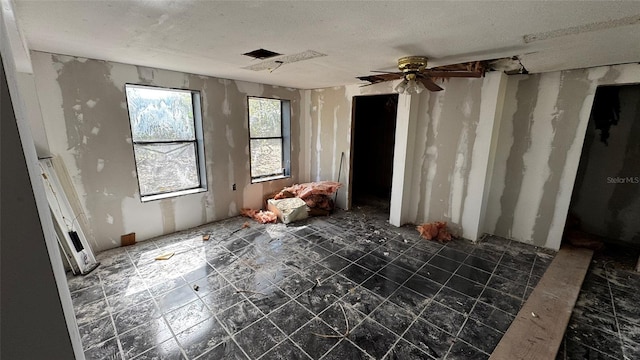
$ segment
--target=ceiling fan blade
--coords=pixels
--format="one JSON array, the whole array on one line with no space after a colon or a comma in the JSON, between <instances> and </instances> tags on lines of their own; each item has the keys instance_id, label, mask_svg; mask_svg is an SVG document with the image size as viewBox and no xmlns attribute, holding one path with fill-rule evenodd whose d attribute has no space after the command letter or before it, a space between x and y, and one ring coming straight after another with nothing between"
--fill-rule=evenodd
<instances>
[{"instance_id":1,"label":"ceiling fan blade","mask_svg":"<svg viewBox=\"0 0 640 360\"><path fill-rule=\"evenodd\" d=\"M426 70L424 73L429 76L435 78L445 78L460 77L475 78L479 78L483 76L483 72L463 71L450 71Z\"/></svg>"},{"instance_id":2,"label":"ceiling fan blade","mask_svg":"<svg viewBox=\"0 0 640 360\"><path fill-rule=\"evenodd\" d=\"M380 71L372 70L371 72L377 73L390 74L397 74L401 75L403 74L402 72L398 72Z\"/></svg>"},{"instance_id":3,"label":"ceiling fan blade","mask_svg":"<svg viewBox=\"0 0 640 360\"><path fill-rule=\"evenodd\" d=\"M395 80L403 78L403 73L391 73L387 74L371 75L359 77L356 77L361 80L366 81L373 83L377 83L382 82Z\"/></svg>"},{"instance_id":4,"label":"ceiling fan blade","mask_svg":"<svg viewBox=\"0 0 640 360\"><path fill-rule=\"evenodd\" d=\"M418 79L425 87L427 89L432 92L441 91L444 89L442 88L433 82L433 80L425 76L419 76Z\"/></svg>"}]
</instances>

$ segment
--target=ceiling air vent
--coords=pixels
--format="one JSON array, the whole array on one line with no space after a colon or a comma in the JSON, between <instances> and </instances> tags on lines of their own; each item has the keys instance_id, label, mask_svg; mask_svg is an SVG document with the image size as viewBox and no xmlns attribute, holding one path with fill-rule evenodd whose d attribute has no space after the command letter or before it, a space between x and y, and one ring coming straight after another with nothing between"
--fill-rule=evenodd
<instances>
[{"instance_id":1,"label":"ceiling air vent","mask_svg":"<svg viewBox=\"0 0 640 360\"><path fill-rule=\"evenodd\" d=\"M243 55L251 57L255 59L259 59L262 60L277 56L282 54L280 54L269 50L263 49L262 48L253 51L242 54Z\"/></svg>"}]
</instances>

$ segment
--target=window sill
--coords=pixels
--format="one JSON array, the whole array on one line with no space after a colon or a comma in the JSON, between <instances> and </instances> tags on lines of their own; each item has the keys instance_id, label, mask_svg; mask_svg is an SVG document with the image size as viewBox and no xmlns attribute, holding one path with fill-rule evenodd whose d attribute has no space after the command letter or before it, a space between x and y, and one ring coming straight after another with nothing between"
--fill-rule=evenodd
<instances>
[{"instance_id":1,"label":"window sill","mask_svg":"<svg viewBox=\"0 0 640 360\"><path fill-rule=\"evenodd\" d=\"M190 189L161 194L145 196L141 196L141 201L146 202L174 197L204 192L208 190L205 188L196 188L194 189Z\"/></svg>"},{"instance_id":2,"label":"window sill","mask_svg":"<svg viewBox=\"0 0 640 360\"><path fill-rule=\"evenodd\" d=\"M252 179L251 182L252 184L259 183L276 180L285 179L292 177L289 175L275 175L277 176L263 177L265 178Z\"/></svg>"}]
</instances>

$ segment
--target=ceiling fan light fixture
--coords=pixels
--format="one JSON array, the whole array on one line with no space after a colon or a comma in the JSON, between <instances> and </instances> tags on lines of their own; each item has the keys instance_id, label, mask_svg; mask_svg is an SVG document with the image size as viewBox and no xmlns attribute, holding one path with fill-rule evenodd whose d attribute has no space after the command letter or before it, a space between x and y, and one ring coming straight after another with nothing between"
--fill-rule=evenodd
<instances>
[{"instance_id":1,"label":"ceiling fan light fixture","mask_svg":"<svg viewBox=\"0 0 640 360\"><path fill-rule=\"evenodd\" d=\"M407 89L407 88L409 81L406 79L404 79L393 89L400 94L403 94Z\"/></svg>"}]
</instances>

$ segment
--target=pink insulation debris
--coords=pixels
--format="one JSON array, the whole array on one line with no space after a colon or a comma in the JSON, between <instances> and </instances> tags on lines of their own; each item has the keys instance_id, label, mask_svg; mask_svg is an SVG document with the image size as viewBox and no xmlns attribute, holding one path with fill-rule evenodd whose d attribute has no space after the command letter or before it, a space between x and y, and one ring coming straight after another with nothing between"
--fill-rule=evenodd
<instances>
[{"instance_id":1,"label":"pink insulation debris","mask_svg":"<svg viewBox=\"0 0 640 360\"><path fill-rule=\"evenodd\" d=\"M342 185L342 183L330 181L322 181L318 182L298 184L285 188L273 198L277 200L287 198L298 197L305 201L305 202L310 209L319 209L329 211L333 210L334 204L331 197Z\"/></svg>"},{"instance_id":2,"label":"pink insulation debris","mask_svg":"<svg viewBox=\"0 0 640 360\"><path fill-rule=\"evenodd\" d=\"M446 242L451 241L452 237L450 233L447 230L447 222L435 222L433 223L425 223L416 227L422 237L428 240L435 240L439 242Z\"/></svg>"},{"instance_id":3,"label":"pink insulation debris","mask_svg":"<svg viewBox=\"0 0 640 360\"><path fill-rule=\"evenodd\" d=\"M277 223L277 218L276 214L270 211L257 210L253 209L243 208L240 212L241 215L247 217L252 218L262 224L269 223Z\"/></svg>"}]
</instances>

